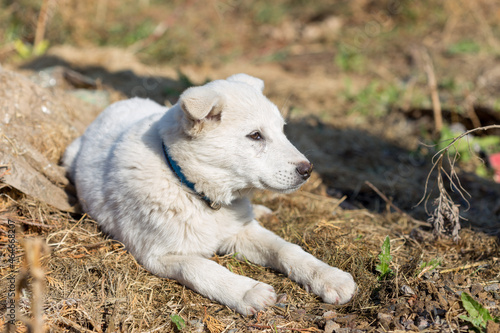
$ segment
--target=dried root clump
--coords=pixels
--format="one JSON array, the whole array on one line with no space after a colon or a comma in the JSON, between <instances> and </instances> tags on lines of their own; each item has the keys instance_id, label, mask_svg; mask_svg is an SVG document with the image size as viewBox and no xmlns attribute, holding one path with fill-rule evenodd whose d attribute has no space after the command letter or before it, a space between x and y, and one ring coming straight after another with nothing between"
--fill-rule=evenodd
<instances>
[{"instance_id":1,"label":"dried root clump","mask_svg":"<svg viewBox=\"0 0 500 333\"><path fill-rule=\"evenodd\" d=\"M428 175L425 185L424 196L420 202L428 200L427 196L429 180L433 171L437 170L437 178L436 182L440 196L434 200L433 205L436 207L433 212L429 214L428 222L432 224L434 228L434 233L436 236L447 235L451 235L454 241L458 241L460 238L458 234L460 229L460 216L459 205L454 203L444 184L447 178L451 191L457 193L465 202L469 203L466 197L471 197L469 193L463 188L455 168L456 163L459 157L459 153L455 146L457 142L471 133L478 131L483 131L500 127L500 125L489 125L491 126L478 127L463 133L452 139L448 145L436 153L433 158L433 165ZM451 158L449 152L451 148L455 148L455 154ZM448 167L449 171L444 167L443 163L446 159L448 162Z\"/></svg>"},{"instance_id":2,"label":"dried root clump","mask_svg":"<svg viewBox=\"0 0 500 333\"><path fill-rule=\"evenodd\" d=\"M430 216L427 221L433 225L434 229L434 235L437 237L444 234L451 235L455 242L460 239L459 235L460 225L459 221L460 217L459 205L455 204L448 198L444 196L440 196L434 200L433 205L436 207L432 213L430 213Z\"/></svg>"}]
</instances>

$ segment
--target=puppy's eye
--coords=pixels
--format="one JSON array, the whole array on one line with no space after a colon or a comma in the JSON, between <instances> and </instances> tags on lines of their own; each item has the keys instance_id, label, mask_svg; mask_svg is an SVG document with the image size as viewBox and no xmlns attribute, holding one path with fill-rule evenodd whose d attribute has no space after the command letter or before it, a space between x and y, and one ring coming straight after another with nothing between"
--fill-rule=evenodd
<instances>
[{"instance_id":1,"label":"puppy's eye","mask_svg":"<svg viewBox=\"0 0 500 333\"><path fill-rule=\"evenodd\" d=\"M247 136L251 139L256 141L263 140L263 137L260 132L256 131L255 131L251 133Z\"/></svg>"}]
</instances>

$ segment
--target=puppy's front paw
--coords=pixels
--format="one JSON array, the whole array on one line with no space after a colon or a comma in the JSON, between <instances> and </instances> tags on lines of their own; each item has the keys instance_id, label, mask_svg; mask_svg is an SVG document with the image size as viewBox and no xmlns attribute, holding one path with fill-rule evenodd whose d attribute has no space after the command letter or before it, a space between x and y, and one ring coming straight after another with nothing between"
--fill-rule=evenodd
<instances>
[{"instance_id":1,"label":"puppy's front paw","mask_svg":"<svg viewBox=\"0 0 500 333\"><path fill-rule=\"evenodd\" d=\"M248 290L245 294L242 300L241 304L238 305L237 311L245 315L252 315L265 308L266 307L274 305L276 303L277 297L273 287L269 285L262 283L257 283L254 287Z\"/></svg>"},{"instance_id":2,"label":"puppy's front paw","mask_svg":"<svg viewBox=\"0 0 500 333\"><path fill-rule=\"evenodd\" d=\"M269 208L263 205L257 204L253 204L253 210L255 218L258 220L264 217L273 213L273 211Z\"/></svg>"},{"instance_id":3,"label":"puppy's front paw","mask_svg":"<svg viewBox=\"0 0 500 333\"><path fill-rule=\"evenodd\" d=\"M336 268L328 266L322 269L317 280L312 283L311 288L313 292L322 298L324 302L334 304L344 304L350 301L356 293L357 289L357 285L354 280L351 274Z\"/></svg>"}]
</instances>

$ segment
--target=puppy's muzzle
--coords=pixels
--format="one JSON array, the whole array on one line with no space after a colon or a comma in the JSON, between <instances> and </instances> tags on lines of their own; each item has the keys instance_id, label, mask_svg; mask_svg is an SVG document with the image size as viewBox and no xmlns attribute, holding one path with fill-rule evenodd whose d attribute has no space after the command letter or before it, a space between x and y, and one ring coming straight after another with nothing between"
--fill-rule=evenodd
<instances>
[{"instance_id":1,"label":"puppy's muzzle","mask_svg":"<svg viewBox=\"0 0 500 333\"><path fill-rule=\"evenodd\" d=\"M301 176L302 179L307 180L310 176L312 172L313 168L313 164L309 162L305 161L303 161L298 164L296 168L297 173Z\"/></svg>"}]
</instances>

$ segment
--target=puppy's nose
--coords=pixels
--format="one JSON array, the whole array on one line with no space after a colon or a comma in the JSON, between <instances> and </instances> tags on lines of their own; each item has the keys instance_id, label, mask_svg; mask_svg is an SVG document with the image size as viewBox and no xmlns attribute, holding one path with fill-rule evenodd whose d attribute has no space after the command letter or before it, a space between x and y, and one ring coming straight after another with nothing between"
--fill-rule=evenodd
<instances>
[{"instance_id":1,"label":"puppy's nose","mask_svg":"<svg viewBox=\"0 0 500 333\"><path fill-rule=\"evenodd\" d=\"M301 177L305 180L309 178L313 169L313 164L306 161L302 161L304 162L301 162L297 165L296 170Z\"/></svg>"}]
</instances>

